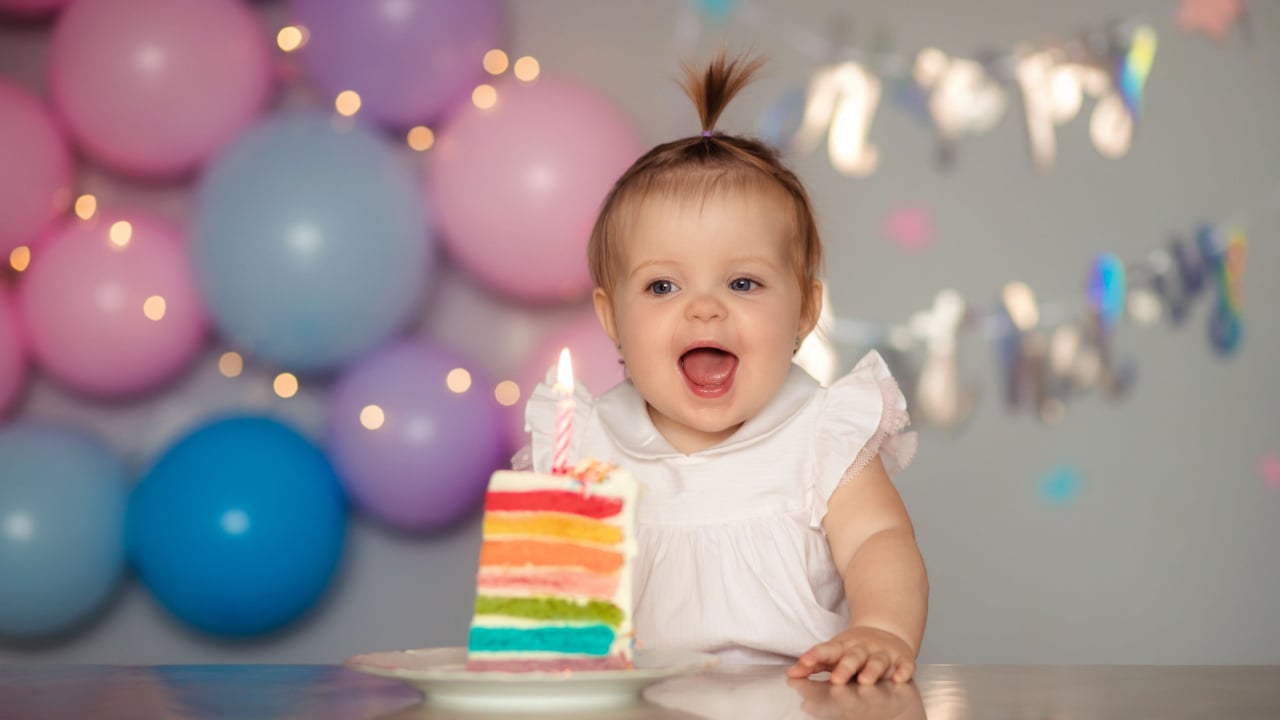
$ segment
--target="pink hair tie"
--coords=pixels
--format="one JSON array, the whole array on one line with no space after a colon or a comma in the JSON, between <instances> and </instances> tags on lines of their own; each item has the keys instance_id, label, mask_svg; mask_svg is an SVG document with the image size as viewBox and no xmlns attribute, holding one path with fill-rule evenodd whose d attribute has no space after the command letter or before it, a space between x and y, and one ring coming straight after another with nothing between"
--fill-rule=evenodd
<instances>
[{"instance_id":1,"label":"pink hair tie","mask_svg":"<svg viewBox=\"0 0 1280 720\"><path fill-rule=\"evenodd\" d=\"M709 138L713 136L713 131L711 130L705 130L701 131L701 136L705 138Z\"/></svg>"}]
</instances>

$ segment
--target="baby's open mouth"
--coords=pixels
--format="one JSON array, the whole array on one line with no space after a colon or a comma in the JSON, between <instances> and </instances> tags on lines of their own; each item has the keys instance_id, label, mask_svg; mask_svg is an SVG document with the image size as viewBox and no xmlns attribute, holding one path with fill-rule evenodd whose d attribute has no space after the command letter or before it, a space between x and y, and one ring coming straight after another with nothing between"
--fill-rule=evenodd
<instances>
[{"instance_id":1,"label":"baby's open mouth","mask_svg":"<svg viewBox=\"0 0 1280 720\"><path fill-rule=\"evenodd\" d=\"M697 394L710 397L718 396L727 392L731 386L738 364L738 357L731 352L715 347L695 347L685 352L680 358L680 367L690 387Z\"/></svg>"}]
</instances>

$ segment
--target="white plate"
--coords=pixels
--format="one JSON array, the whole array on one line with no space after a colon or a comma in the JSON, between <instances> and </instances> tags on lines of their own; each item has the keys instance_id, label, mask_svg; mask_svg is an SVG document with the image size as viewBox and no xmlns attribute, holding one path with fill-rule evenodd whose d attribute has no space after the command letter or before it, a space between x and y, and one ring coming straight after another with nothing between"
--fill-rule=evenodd
<instances>
[{"instance_id":1,"label":"white plate","mask_svg":"<svg viewBox=\"0 0 1280 720\"><path fill-rule=\"evenodd\" d=\"M344 664L353 670L404 681L421 689L429 703L453 709L519 711L579 710L621 706L636 701L645 687L671 677L692 673L714 665L719 661L714 655L684 650L636 649L633 670L580 671L569 673L514 673L465 671L466 649L462 647L434 648L367 653L350 657Z\"/></svg>"}]
</instances>

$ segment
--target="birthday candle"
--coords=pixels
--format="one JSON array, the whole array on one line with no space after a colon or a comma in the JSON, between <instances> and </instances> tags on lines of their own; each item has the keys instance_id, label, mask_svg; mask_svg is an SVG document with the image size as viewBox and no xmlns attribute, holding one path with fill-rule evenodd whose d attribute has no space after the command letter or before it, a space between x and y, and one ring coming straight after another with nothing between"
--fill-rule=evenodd
<instances>
[{"instance_id":1,"label":"birthday candle","mask_svg":"<svg viewBox=\"0 0 1280 720\"><path fill-rule=\"evenodd\" d=\"M568 470L569 464L569 449L572 433L573 416L575 407L573 399L573 374L569 351L567 347L561 350L557 372L557 381L552 389L562 398L558 401L554 431L554 450L552 472Z\"/></svg>"}]
</instances>

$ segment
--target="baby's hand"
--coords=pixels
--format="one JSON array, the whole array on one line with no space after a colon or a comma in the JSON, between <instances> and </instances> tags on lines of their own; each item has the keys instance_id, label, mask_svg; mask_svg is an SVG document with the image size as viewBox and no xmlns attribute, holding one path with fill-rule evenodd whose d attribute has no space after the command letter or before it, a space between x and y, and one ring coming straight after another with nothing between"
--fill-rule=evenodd
<instances>
[{"instance_id":1,"label":"baby's hand","mask_svg":"<svg viewBox=\"0 0 1280 720\"><path fill-rule=\"evenodd\" d=\"M830 683L845 684L855 677L860 684L873 684L884 678L899 682L909 681L915 672L915 654L907 642L890 632L868 627L854 627L842 632L831 640L817 645L805 652L787 672L788 677L799 678L830 669Z\"/></svg>"}]
</instances>

